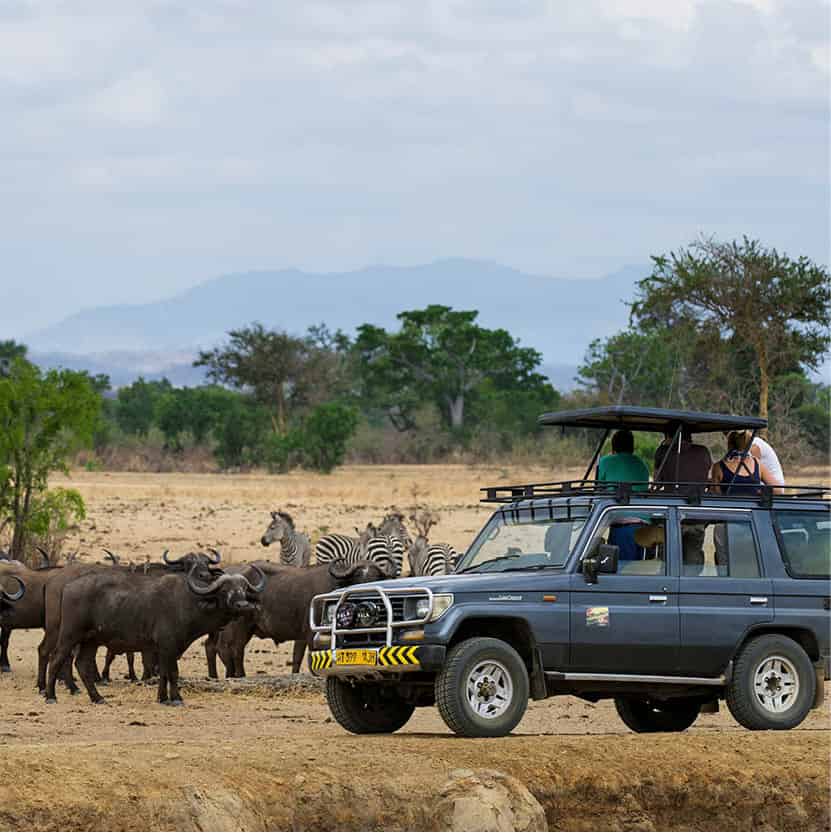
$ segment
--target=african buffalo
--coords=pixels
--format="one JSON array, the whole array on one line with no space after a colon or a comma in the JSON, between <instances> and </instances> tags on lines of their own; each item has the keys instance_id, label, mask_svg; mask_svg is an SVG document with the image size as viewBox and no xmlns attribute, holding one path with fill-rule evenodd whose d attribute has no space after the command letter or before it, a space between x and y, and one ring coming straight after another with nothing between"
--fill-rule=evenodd
<instances>
[{"instance_id":1,"label":"african buffalo","mask_svg":"<svg viewBox=\"0 0 831 833\"><path fill-rule=\"evenodd\" d=\"M216 659L217 653L226 668L226 677L244 677L244 651L252 636L271 639L276 643L294 641L292 673L299 672L305 650L310 638L309 617L309 606L313 597L348 585L385 579L387 576L376 562L359 561L349 564L342 561L335 561L328 564L304 568L272 565L261 562L253 563L268 572L268 583L261 597L259 609L234 620L219 633L212 633L205 644L209 676L214 678L218 677Z\"/></svg>"},{"instance_id":2,"label":"african buffalo","mask_svg":"<svg viewBox=\"0 0 831 833\"><path fill-rule=\"evenodd\" d=\"M95 686L94 663L97 646L108 645L119 651L155 650L159 659L158 702L167 705L182 705L178 682L178 659L196 638L223 628L236 617L252 610L265 586L265 575L255 567L251 568L259 577L254 585L242 574L232 575L220 572L209 582L198 578L199 564L195 564L185 576L179 573L153 574L114 569L82 575L64 586L61 602L59 632L56 646L50 659L46 693L47 703L54 703L57 672L78 647L77 667L92 703L105 702Z\"/></svg>"}]
</instances>

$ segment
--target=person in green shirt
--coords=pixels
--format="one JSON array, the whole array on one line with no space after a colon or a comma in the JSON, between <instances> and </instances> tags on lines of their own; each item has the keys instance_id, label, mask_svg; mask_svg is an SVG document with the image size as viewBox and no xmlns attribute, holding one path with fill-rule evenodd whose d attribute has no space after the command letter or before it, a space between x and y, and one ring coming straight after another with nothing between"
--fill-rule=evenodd
<instances>
[{"instance_id":1,"label":"person in green shirt","mask_svg":"<svg viewBox=\"0 0 831 833\"><path fill-rule=\"evenodd\" d=\"M604 456L599 461L597 473L597 481L636 483L640 484L633 487L633 491L646 491L650 475L649 469L645 462L634 454L634 438L631 431L623 429L617 431L612 438L612 454ZM620 562L643 559L643 550L635 540L635 531L642 525L636 520L632 523L625 523L612 527L610 531L609 542L618 546Z\"/></svg>"},{"instance_id":2,"label":"person in green shirt","mask_svg":"<svg viewBox=\"0 0 831 833\"><path fill-rule=\"evenodd\" d=\"M637 483L644 484L633 487L633 491L642 491L647 488L646 484L650 477L649 469L645 462L634 454L634 438L631 431L624 429L615 432L612 438L612 453L601 458L598 465L597 481L612 482Z\"/></svg>"}]
</instances>

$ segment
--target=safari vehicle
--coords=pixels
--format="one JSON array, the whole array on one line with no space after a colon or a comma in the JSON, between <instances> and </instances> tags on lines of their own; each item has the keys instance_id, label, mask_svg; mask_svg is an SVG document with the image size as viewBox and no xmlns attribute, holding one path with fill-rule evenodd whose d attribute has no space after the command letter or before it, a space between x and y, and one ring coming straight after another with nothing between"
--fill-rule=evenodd
<instances>
[{"instance_id":1,"label":"safari vehicle","mask_svg":"<svg viewBox=\"0 0 831 833\"><path fill-rule=\"evenodd\" d=\"M702 712L716 711L722 698L737 721L748 729L790 729L822 702L824 683L829 677L829 565L831 561L831 494L826 487L798 486L741 496L722 495L709 483L614 484L589 479L603 444L602 440L582 481L487 487L483 500L498 506L450 576L384 581L314 598L310 613L315 645L309 661L313 673L325 676L328 702L336 721L353 733L393 732L405 724L416 707L435 705L451 731L464 736L503 736L519 723L530 700L568 693L592 702L611 697L623 722L635 732L684 731ZM765 427L763 419L624 406L542 415L544 425L610 430L621 427L639 431L689 430L694 434ZM621 559L621 540L633 536L635 558Z\"/></svg>"}]
</instances>

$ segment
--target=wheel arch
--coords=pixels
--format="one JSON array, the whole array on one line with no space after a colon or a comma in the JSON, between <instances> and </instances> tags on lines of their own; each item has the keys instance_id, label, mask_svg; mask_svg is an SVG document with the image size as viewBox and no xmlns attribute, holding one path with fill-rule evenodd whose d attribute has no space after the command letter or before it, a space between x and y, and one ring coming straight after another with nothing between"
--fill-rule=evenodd
<instances>
[{"instance_id":1,"label":"wheel arch","mask_svg":"<svg viewBox=\"0 0 831 833\"><path fill-rule=\"evenodd\" d=\"M747 632L734 653L734 657L741 651L748 642L756 637L764 635L780 635L790 638L802 647L812 662L817 662L821 659L819 643L815 634L810 628L795 626L776 625L775 623L766 623L756 626Z\"/></svg>"},{"instance_id":2,"label":"wheel arch","mask_svg":"<svg viewBox=\"0 0 831 833\"><path fill-rule=\"evenodd\" d=\"M466 639L474 637L489 637L499 639L510 645L520 656L528 670L531 698L542 699L547 696L545 677L542 661L532 627L525 618L510 615L500 616L474 614L463 619L458 623L448 644L448 650Z\"/></svg>"}]
</instances>

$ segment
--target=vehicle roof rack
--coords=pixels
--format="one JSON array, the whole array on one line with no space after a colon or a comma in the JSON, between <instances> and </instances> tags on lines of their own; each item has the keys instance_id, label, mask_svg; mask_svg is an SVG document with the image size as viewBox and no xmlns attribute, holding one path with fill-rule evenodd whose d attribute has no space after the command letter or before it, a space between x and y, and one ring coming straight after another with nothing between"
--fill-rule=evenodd
<instances>
[{"instance_id":1,"label":"vehicle roof rack","mask_svg":"<svg viewBox=\"0 0 831 833\"><path fill-rule=\"evenodd\" d=\"M764 507L770 507L774 500L831 500L831 487L819 485L792 485L781 487L782 493L775 493L772 486L762 485L759 495L738 494L726 495L718 491L718 484L707 482L654 483L645 481L628 483L620 483L592 480L572 480L543 483L489 486L481 489L484 494L480 502L506 504L529 500L567 497L612 498L620 503L628 503L633 498L661 496L683 498L693 505L698 504L705 498L709 500L754 502Z\"/></svg>"},{"instance_id":2,"label":"vehicle roof rack","mask_svg":"<svg viewBox=\"0 0 831 833\"><path fill-rule=\"evenodd\" d=\"M635 431L667 432L675 430L680 424L692 433L705 433L743 429L760 430L767 427L767 420L757 417L634 406L607 406L593 408L546 413L538 417L539 425L581 428L597 428L606 429L625 428Z\"/></svg>"}]
</instances>

